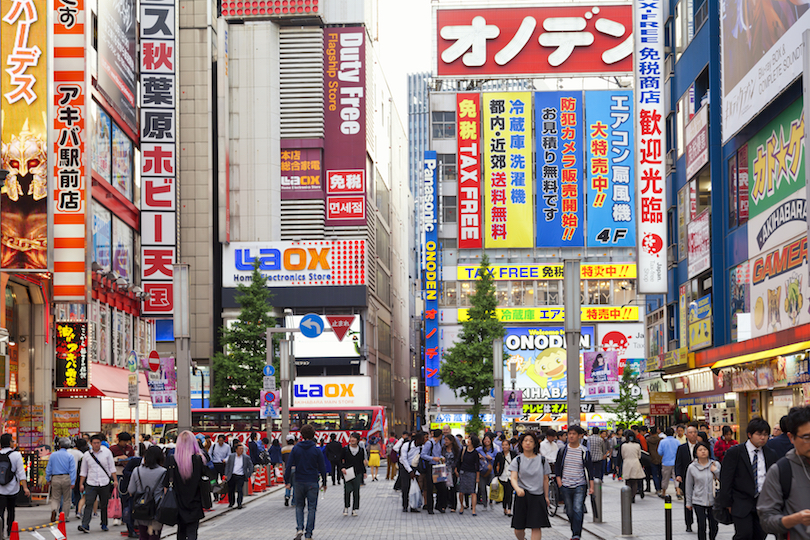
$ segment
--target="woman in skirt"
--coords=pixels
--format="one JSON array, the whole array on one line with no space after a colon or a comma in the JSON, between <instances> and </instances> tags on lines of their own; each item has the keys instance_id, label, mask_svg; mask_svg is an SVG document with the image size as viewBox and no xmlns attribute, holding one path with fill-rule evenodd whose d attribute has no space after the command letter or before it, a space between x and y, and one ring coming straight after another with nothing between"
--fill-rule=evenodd
<instances>
[{"instance_id":1,"label":"woman in skirt","mask_svg":"<svg viewBox=\"0 0 810 540\"><path fill-rule=\"evenodd\" d=\"M541 528L550 528L550 523L547 510L550 468L544 457L539 455L539 442L534 432L526 432L520 436L518 446L521 452L509 465L512 485L515 491L515 500L513 506L512 527L518 540L525 540L525 529L531 529L531 540L541 540Z\"/></svg>"},{"instance_id":2,"label":"woman in skirt","mask_svg":"<svg viewBox=\"0 0 810 540\"><path fill-rule=\"evenodd\" d=\"M476 449L480 444L479 438L475 434L471 434L466 441L466 446L461 450L461 454L456 465L459 472L458 491L459 501L460 505L459 514L463 514L464 506L464 495L470 496L472 515L476 517L476 488L479 477L479 455Z\"/></svg>"}]
</instances>

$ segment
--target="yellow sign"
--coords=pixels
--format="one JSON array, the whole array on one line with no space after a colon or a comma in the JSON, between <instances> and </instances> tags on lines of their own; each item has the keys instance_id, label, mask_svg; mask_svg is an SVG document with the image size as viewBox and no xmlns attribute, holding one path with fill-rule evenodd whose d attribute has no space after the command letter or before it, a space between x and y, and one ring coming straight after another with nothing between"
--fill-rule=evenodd
<instances>
[{"instance_id":1,"label":"yellow sign","mask_svg":"<svg viewBox=\"0 0 810 540\"><path fill-rule=\"evenodd\" d=\"M684 347L673 351L669 351L664 354L664 359L661 368L663 369L686 364L688 360L688 351L686 347Z\"/></svg>"},{"instance_id":2,"label":"yellow sign","mask_svg":"<svg viewBox=\"0 0 810 540\"><path fill-rule=\"evenodd\" d=\"M485 176L484 203L484 235L486 248L528 248L534 245L533 224L534 210L532 150L532 94L528 92L484 93L482 108L484 112L484 138L482 142L484 153Z\"/></svg>"},{"instance_id":3,"label":"yellow sign","mask_svg":"<svg viewBox=\"0 0 810 540\"><path fill-rule=\"evenodd\" d=\"M506 322L564 322L564 308L560 306L551 306L547 307L523 308L496 308L496 314L499 320ZM622 307L610 306L581 307L581 322L637 322L639 318L639 306L626 306ZM458 322L468 320L468 309L462 307L458 312Z\"/></svg>"},{"instance_id":4,"label":"yellow sign","mask_svg":"<svg viewBox=\"0 0 810 540\"><path fill-rule=\"evenodd\" d=\"M563 264L533 264L531 265L497 265L489 267L489 272L496 281L511 280L562 280L564 276ZM580 270L580 279L637 279L637 268L635 262L625 264L582 264ZM457 280L462 281L474 280L479 278L480 266L457 266Z\"/></svg>"}]
</instances>

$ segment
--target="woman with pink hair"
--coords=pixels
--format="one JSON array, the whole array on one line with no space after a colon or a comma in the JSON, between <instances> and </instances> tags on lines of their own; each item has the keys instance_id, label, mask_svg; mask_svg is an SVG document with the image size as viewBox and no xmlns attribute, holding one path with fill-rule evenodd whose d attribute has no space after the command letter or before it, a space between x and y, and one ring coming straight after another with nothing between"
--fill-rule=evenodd
<instances>
[{"instance_id":1,"label":"woman with pink hair","mask_svg":"<svg viewBox=\"0 0 810 540\"><path fill-rule=\"evenodd\" d=\"M179 540L197 540L199 521L204 516L201 490L201 486L206 460L193 433L186 430L178 435L174 455L168 457L165 464L167 471L165 482L166 487L173 481L177 500L178 514L177 536Z\"/></svg>"}]
</instances>

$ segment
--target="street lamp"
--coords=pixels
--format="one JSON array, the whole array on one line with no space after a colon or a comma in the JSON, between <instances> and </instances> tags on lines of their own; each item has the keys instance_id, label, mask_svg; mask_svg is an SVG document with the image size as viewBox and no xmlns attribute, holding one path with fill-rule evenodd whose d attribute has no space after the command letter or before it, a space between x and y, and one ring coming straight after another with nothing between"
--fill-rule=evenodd
<instances>
[{"instance_id":1,"label":"street lamp","mask_svg":"<svg viewBox=\"0 0 810 540\"><path fill-rule=\"evenodd\" d=\"M192 361L192 374L196 376L199 374L201 378L201 398L202 408L207 408L205 397L205 385L204 370L197 365L196 361Z\"/></svg>"}]
</instances>

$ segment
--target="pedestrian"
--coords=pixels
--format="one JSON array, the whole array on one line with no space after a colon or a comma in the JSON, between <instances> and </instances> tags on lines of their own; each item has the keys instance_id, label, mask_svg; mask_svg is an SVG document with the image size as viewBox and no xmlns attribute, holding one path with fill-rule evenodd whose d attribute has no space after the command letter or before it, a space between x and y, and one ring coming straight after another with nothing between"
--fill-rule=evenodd
<instances>
[{"instance_id":1,"label":"pedestrian","mask_svg":"<svg viewBox=\"0 0 810 540\"><path fill-rule=\"evenodd\" d=\"M726 452L733 446L738 444L738 442L735 438L734 433L731 427L726 425L722 429L722 436L715 444L714 450L715 458L722 464Z\"/></svg>"},{"instance_id":2,"label":"pedestrian","mask_svg":"<svg viewBox=\"0 0 810 540\"><path fill-rule=\"evenodd\" d=\"M395 432L391 430L389 438L386 443L386 450L385 454L387 463L386 480L394 480L396 476L398 457L398 453L393 449L397 441L395 437Z\"/></svg>"},{"instance_id":3,"label":"pedestrian","mask_svg":"<svg viewBox=\"0 0 810 540\"><path fill-rule=\"evenodd\" d=\"M71 442L69 438L63 437L58 440L60 449L49 456L46 468L46 480L50 485L50 493L49 497L51 510L51 522L55 522L60 508L65 508L69 512L71 497L71 492L76 482L77 474L76 463L72 455L68 452Z\"/></svg>"},{"instance_id":4,"label":"pedestrian","mask_svg":"<svg viewBox=\"0 0 810 540\"><path fill-rule=\"evenodd\" d=\"M83 458L80 476L80 490L85 493L85 507L82 518L82 523L78 526L78 530L85 533L89 533L89 526L93 513L93 507L98 497L99 503L100 518L102 531L108 531L108 524L107 505L113 489L117 489L118 485L116 468L111 451L107 448L102 446L102 437L94 434L91 438L91 448Z\"/></svg>"},{"instance_id":5,"label":"pedestrian","mask_svg":"<svg viewBox=\"0 0 810 540\"><path fill-rule=\"evenodd\" d=\"M781 417L779 422L780 434L773 437L768 440L765 446L775 453L777 460L786 456L787 452L793 448L793 445L788 435L787 420L787 414Z\"/></svg>"},{"instance_id":6,"label":"pedestrian","mask_svg":"<svg viewBox=\"0 0 810 540\"><path fill-rule=\"evenodd\" d=\"M371 473L371 481L378 481L378 473L381 461L381 455L383 451L383 447L381 444L380 439L376 436L372 436L369 441L368 452L368 463Z\"/></svg>"},{"instance_id":7,"label":"pedestrian","mask_svg":"<svg viewBox=\"0 0 810 540\"><path fill-rule=\"evenodd\" d=\"M746 431L748 439L745 443L734 446L726 452L721 469L720 486L716 499L719 506L727 509L731 515L735 530L734 540L764 540L766 535L761 526L756 509L757 499L763 486L767 471L776 461L776 457L772 450L765 447L771 427L764 419L757 417L749 421Z\"/></svg>"},{"instance_id":8,"label":"pedestrian","mask_svg":"<svg viewBox=\"0 0 810 540\"><path fill-rule=\"evenodd\" d=\"M502 504L504 515L508 516L512 516L512 494L513 490L511 480L511 475L509 468L513 459L517 456L517 452L513 451L508 440L501 441L501 451L496 456L494 464L494 474L500 483L503 494ZM539 442L537 450L539 451Z\"/></svg>"},{"instance_id":9,"label":"pedestrian","mask_svg":"<svg viewBox=\"0 0 810 540\"><path fill-rule=\"evenodd\" d=\"M534 432L527 432L520 436L518 444L522 452L513 459L508 468L511 477L510 481L515 492L514 513L512 517L511 525L518 540L525 540L525 529L531 529L531 540L541 540L541 529L551 527L548 515L549 479L551 472L550 466L542 455L538 455L540 444ZM569 446L572 441L569 434Z\"/></svg>"},{"instance_id":10,"label":"pedestrian","mask_svg":"<svg viewBox=\"0 0 810 540\"><path fill-rule=\"evenodd\" d=\"M177 539L182 540L197 540L199 523L204 514L200 482L202 482L206 462L201 450L192 432L187 430L180 433L175 444L174 453L169 455L165 460L165 465L167 473L164 479L164 488L172 484L176 495L178 508Z\"/></svg>"},{"instance_id":11,"label":"pedestrian","mask_svg":"<svg viewBox=\"0 0 810 540\"><path fill-rule=\"evenodd\" d=\"M788 536L792 540L810 540L810 534L810 452L810 407L793 407L787 415L785 430L794 446L767 474L757 504L759 518L764 531L780 537Z\"/></svg>"},{"instance_id":12,"label":"pedestrian","mask_svg":"<svg viewBox=\"0 0 810 540\"><path fill-rule=\"evenodd\" d=\"M495 504L489 500L487 489L490 485L493 478L493 469L495 457L499 450L494 446L495 436L492 432L486 432L481 441L481 445L477 450L481 457L480 473L478 484L478 500L481 505L483 510L487 510L488 506Z\"/></svg>"},{"instance_id":13,"label":"pedestrian","mask_svg":"<svg viewBox=\"0 0 810 540\"><path fill-rule=\"evenodd\" d=\"M635 497L637 492L643 500L644 497L643 482L645 475L641 462L642 450L634 431L630 430L625 430L625 441L621 448L622 456L622 477L631 489L632 502L635 502Z\"/></svg>"},{"instance_id":14,"label":"pedestrian","mask_svg":"<svg viewBox=\"0 0 810 540\"><path fill-rule=\"evenodd\" d=\"M72 490L72 503L76 513L78 518L79 503L82 497L82 494L79 488L78 476L81 469L82 457L89 447L86 440L80 436L74 439L74 446L68 450L73 457L76 463L77 478ZM67 518L69 514L69 510L66 514L66 521L70 521Z\"/></svg>"},{"instance_id":15,"label":"pedestrian","mask_svg":"<svg viewBox=\"0 0 810 540\"><path fill-rule=\"evenodd\" d=\"M258 437L256 431L250 432L247 453L251 460L254 466L261 465L261 460L260 453L261 451L260 444L257 440Z\"/></svg>"},{"instance_id":16,"label":"pedestrian","mask_svg":"<svg viewBox=\"0 0 810 540\"><path fill-rule=\"evenodd\" d=\"M368 463L362 450L359 446L360 434L355 432L350 435L348 447L342 449L342 453L340 463L341 472L344 479L344 508L343 515L348 517L350 504L352 505L352 509L351 513L352 517L358 517L361 478L366 475L366 467Z\"/></svg>"},{"instance_id":17,"label":"pedestrian","mask_svg":"<svg viewBox=\"0 0 810 540\"><path fill-rule=\"evenodd\" d=\"M694 458L694 449L695 445L698 441L697 425L691 424L686 429L686 442L680 445L677 450L675 463L676 491L678 499L682 499L684 486L683 485L687 468ZM686 528L686 532L692 532L692 526L694 518L692 510L684 506L684 516Z\"/></svg>"},{"instance_id":18,"label":"pedestrian","mask_svg":"<svg viewBox=\"0 0 810 540\"><path fill-rule=\"evenodd\" d=\"M434 482L433 467L444 463L444 459L442 455L442 431L439 429L434 429L431 434L432 438L424 444L421 453L421 462L424 473L422 477L425 496L425 504L429 515L434 513L434 505L433 492L436 491L436 496L435 507L441 513L445 513L447 506L447 488L446 479L439 482Z\"/></svg>"},{"instance_id":19,"label":"pedestrian","mask_svg":"<svg viewBox=\"0 0 810 540\"><path fill-rule=\"evenodd\" d=\"M253 473L255 465L249 455L244 452L244 445L237 440L234 453L230 454L226 462L224 480L228 482L228 506L233 508L235 501L238 509L242 509L242 505L244 493L244 484L250 477Z\"/></svg>"},{"instance_id":20,"label":"pedestrian","mask_svg":"<svg viewBox=\"0 0 810 540\"><path fill-rule=\"evenodd\" d=\"M660 430L658 426L654 425L650 428L650 432L646 438L650 456L651 466L650 470L651 470L652 479L657 496L661 496L661 485L662 463L662 459L658 449L659 445L662 440L659 436Z\"/></svg>"},{"instance_id":21,"label":"pedestrian","mask_svg":"<svg viewBox=\"0 0 810 540\"><path fill-rule=\"evenodd\" d=\"M285 479L288 479L287 489L293 487L289 482L294 482L294 504L296 509L296 515L297 531L295 540L299 540L303 537L312 538L315 523L318 495L318 477L322 479L322 488L325 492L327 488L326 473L322 454L314 444L315 428L310 424L305 424L300 428L301 441L292 448L287 459L285 471ZM304 519L304 511L306 505L307 513L306 526Z\"/></svg>"},{"instance_id":22,"label":"pedestrian","mask_svg":"<svg viewBox=\"0 0 810 540\"><path fill-rule=\"evenodd\" d=\"M720 477L720 463L711 459L710 452L710 443L700 440L694 447L694 460L687 468L685 484L685 506L695 512L697 518L698 540L706 540L707 523L708 521L709 540L715 540L718 532L718 524L713 515L712 509L714 504L715 494L715 483Z\"/></svg>"},{"instance_id":23,"label":"pedestrian","mask_svg":"<svg viewBox=\"0 0 810 540\"><path fill-rule=\"evenodd\" d=\"M714 453L712 448L713 448L711 442L707 433L702 431L698 431L697 436L698 434L698 441L706 443L709 447L711 451L710 454L710 459L713 460L715 459Z\"/></svg>"},{"instance_id":24,"label":"pedestrian","mask_svg":"<svg viewBox=\"0 0 810 540\"><path fill-rule=\"evenodd\" d=\"M216 444L212 445L213 450L210 453L211 458L216 472L218 481L225 473L225 462L231 453L231 450L225 435L218 435Z\"/></svg>"},{"instance_id":25,"label":"pedestrian","mask_svg":"<svg viewBox=\"0 0 810 540\"><path fill-rule=\"evenodd\" d=\"M543 457L545 457L553 472L554 466L559 448L556 443L556 431L550 428L544 433L545 437L540 444L540 452ZM521 453L521 449L518 446L517 451Z\"/></svg>"},{"instance_id":26,"label":"pedestrian","mask_svg":"<svg viewBox=\"0 0 810 540\"><path fill-rule=\"evenodd\" d=\"M593 466L593 477L601 480L603 477L603 461L607 453L606 443L601 436L599 427L593 427L591 435L587 437L587 446L592 458Z\"/></svg>"},{"instance_id":27,"label":"pedestrian","mask_svg":"<svg viewBox=\"0 0 810 540\"><path fill-rule=\"evenodd\" d=\"M285 445L281 449L282 459L285 465L284 480L285 478L285 486L284 505L289 507L290 499L294 495L295 477L295 467L289 468L287 464L289 460L289 456L296 443L296 439L294 435L288 434Z\"/></svg>"},{"instance_id":28,"label":"pedestrian","mask_svg":"<svg viewBox=\"0 0 810 540\"><path fill-rule=\"evenodd\" d=\"M480 444L478 437L474 434L469 434L465 442L465 447L461 450L461 454L457 466L459 478L458 485L458 492L460 508L458 513L463 515L464 505L464 496L469 496L472 515L476 517L477 493L476 487L480 479L480 459L477 450Z\"/></svg>"},{"instance_id":29,"label":"pedestrian","mask_svg":"<svg viewBox=\"0 0 810 540\"><path fill-rule=\"evenodd\" d=\"M569 520L572 532L572 539L580 540L585 508L585 494L593 495L593 479L591 475L592 464L589 452L580 443L581 438L586 434L585 430L578 425L572 425L568 427L567 438L568 444L557 455L555 475L557 483L564 501L566 514Z\"/></svg>"},{"instance_id":30,"label":"pedestrian","mask_svg":"<svg viewBox=\"0 0 810 540\"><path fill-rule=\"evenodd\" d=\"M30 499L30 491L27 484L25 467L20 452L15 449L13 436L9 433L0 434L0 469L2 481L9 480L5 483L0 483L0 524L5 519L6 538L10 537L13 524L15 520L16 501L20 491L24 492L25 496ZM4 533L0 528L0 537Z\"/></svg>"},{"instance_id":31,"label":"pedestrian","mask_svg":"<svg viewBox=\"0 0 810 540\"><path fill-rule=\"evenodd\" d=\"M684 425L680 424L678 424L675 429L675 437L678 441L680 445L686 443L685 429L686 429Z\"/></svg>"},{"instance_id":32,"label":"pedestrian","mask_svg":"<svg viewBox=\"0 0 810 540\"><path fill-rule=\"evenodd\" d=\"M133 473L142 462L142 457L135 456L128 459L119 478L119 490L121 494L122 514L122 520L127 528L127 533L122 532L121 535L125 535L130 538L139 538L135 530L135 524L131 515L133 500L128 491L128 487ZM144 443L139 443L139 452L140 456L146 456L147 448ZM162 453L162 449L157 449Z\"/></svg>"},{"instance_id":33,"label":"pedestrian","mask_svg":"<svg viewBox=\"0 0 810 540\"><path fill-rule=\"evenodd\" d=\"M146 451L140 464L133 472L127 487L127 491L131 499L136 500L146 493L148 489L156 504L160 501L164 492L163 487L166 471L163 465L165 457L162 450L156 446L149 446ZM135 523L138 527L138 537L142 540L159 540L163 524L154 519L136 519Z\"/></svg>"},{"instance_id":34,"label":"pedestrian","mask_svg":"<svg viewBox=\"0 0 810 540\"><path fill-rule=\"evenodd\" d=\"M122 432L118 434L117 443L109 448L112 454L116 467L116 471L119 477L120 477L127 462L130 458L135 456L135 452L133 446L131 445L132 437L128 432Z\"/></svg>"},{"instance_id":35,"label":"pedestrian","mask_svg":"<svg viewBox=\"0 0 810 540\"><path fill-rule=\"evenodd\" d=\"M278 465L282 463L281 447L278 439L274 439L270 445L269 450L269 456L271 465L274 469Z\"/></svg>"},{"instance_id":36,"label":"pedestrian","mask_svg":"<svg viewBox=\"0 0 810 540\"><path fill-rule=\"evenodd\" d=\"M394 444L393 449L397 456L397 466L398 474L393 488L395 491L404 489L402 486L403 482L407 483L407 475L405 469L400 463L400 459L402 455L402 448L410 439L410 431L404 431L401 438ZM405 511L407 511L406 507Z\"/></svg>"},{"instance_id":37,"label":"pedestrian","mask_svg":"<svg viewBox=\"0 0 810 540\"><path fill-rule=\"evenodd\" d=\"M460 456L460 448L456 438L450 433L442 435L443 446L442 451L442 456L446 465L448 475L446 483L448 495L447 496L448 506L452 512L455 512L457 503L456 499L457 487L458 482L456 465Z\"/></svg>"},{"instance_id":38,"label":"pedestrian","mask_svg":"<svg viewBox=\"0 0 810 540\"><path fill-rule=\"evenodd\" d=\"M658 451L661 456L662 466L661 497L665 497L667 493L669 483L672 478L674 473L677 451L680 445L674 435L674 430L671 426L665 429L666 438L661 441L658 446Z\"/></svg>"},{"instance_id":39,"label":"pedestrian","mask_svg":"<svg viewBox=\"0 0 810 540\"><path fill-rule=\"evenodd\" d=\"M406 442L404 442L400 448L400 458L399 458L401 485L403 505L403 512L420 512L420 509L410 508L409 500L409 496L411 485L411 480L415 479L419 474L416 467L412 465L417 456L420 457L424 439L424 433L420 432L414 432Z\"/></svg>"}]
</instances>

